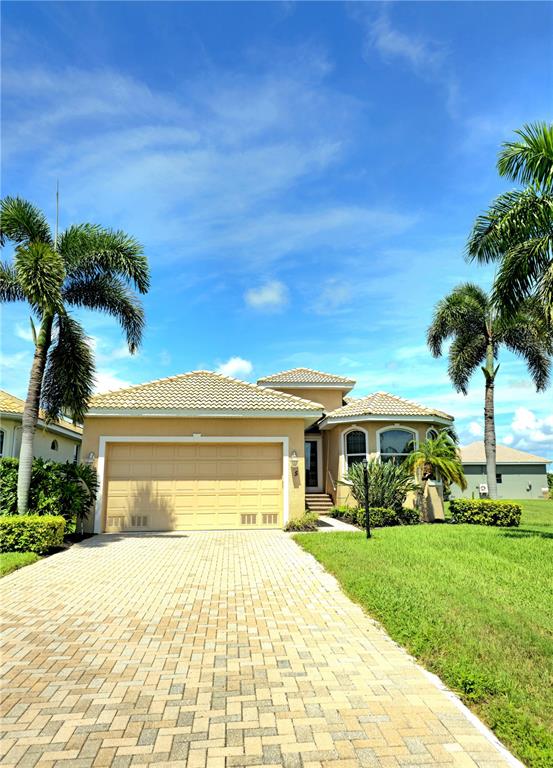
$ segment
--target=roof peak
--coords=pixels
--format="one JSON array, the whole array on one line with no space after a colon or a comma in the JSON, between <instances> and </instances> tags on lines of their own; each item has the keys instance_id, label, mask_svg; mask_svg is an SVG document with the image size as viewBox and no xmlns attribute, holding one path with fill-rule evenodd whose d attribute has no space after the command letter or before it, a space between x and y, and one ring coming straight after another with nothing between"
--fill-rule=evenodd
<instances>
[{"instance_id":1,"label":"roof peak","mask_svg":"<svg viewBox=\"0 0 553 768\"><path fill-rule=\"evenodd\" d=\"M289 369L265 376L258 379L258 384L267 384L276 383L280 384L301 385L315 384L320 385L343 385L351 389L356 382L352 379L344 376L333 374L302 366Z\"/></svg>"}]
</instances>

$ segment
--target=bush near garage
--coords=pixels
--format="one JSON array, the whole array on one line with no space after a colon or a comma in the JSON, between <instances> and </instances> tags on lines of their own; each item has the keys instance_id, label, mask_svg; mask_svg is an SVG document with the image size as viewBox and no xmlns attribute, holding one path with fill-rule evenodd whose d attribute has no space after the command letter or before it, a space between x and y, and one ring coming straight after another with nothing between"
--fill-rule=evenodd
<instances>
[{"instance_id":1,"label":"bush near garage","mask_svg":"<svg viewBox=\"0 0 553 768\"><path fill-rule=\"evenodd\" d=\"M450 512L455 523L462 523L504 527L515 527L519 526L522 510L521 506L515 502L487 499L459 499L451 499L450 506Z\"/></svg>"},{"instance_id":2,"label":"bush near garage","mask_svg":"<svg viewBox=\"0 0 553 768\"><path fill-rule=\"evenodd\" d=\"M0 517L0 552L30 552L41 555L63 545L65 526L64 517L52 515L12 515Z\"/></svg>"},{"instance_id":3,"label":"bush near garage","mask_svg":"<svg viewBox=\"0 0 553 768\"><path fill-rule=\"evenodd\" d=\"M293 531L297 532L302 531L316 531L318 527L318 515L315 513L306 513L300 517L289 520L285 527L284 531Z\"/></svg>"},{"instance_id":4,"label":"bush near garage","mask_svg":"<svg viewBox=\"0 0 553 768\"><path fill-rule=\"evenodd\" d=\"M98 485L96 470L88 465L68 462L62 463L37 458L33 460L29 502L29 513L39 515L60 515L66 520L66 533L74 532L77 523L81 524L87 516L96 498ZM18 458L2 458L0 462L0 515L8 516L17 514L17 488Z\"/></svg>"}]
</instances>

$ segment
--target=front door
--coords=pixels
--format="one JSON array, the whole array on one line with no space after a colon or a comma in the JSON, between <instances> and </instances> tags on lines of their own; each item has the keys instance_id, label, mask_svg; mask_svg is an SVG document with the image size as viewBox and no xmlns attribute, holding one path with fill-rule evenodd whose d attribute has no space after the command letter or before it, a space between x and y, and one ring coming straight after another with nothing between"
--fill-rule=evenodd
<instances>
[{"instance_id":1,"label":"front door","mask_svg":"<svg viewBox=\"0 0 553 768\"><path fill-rule=\"evenodd\" d=\"M305 440L305 460L306 482L306 492L318 492L322 491L321 442L321 438L311 438Z\"/></svg>"}]
</instances>

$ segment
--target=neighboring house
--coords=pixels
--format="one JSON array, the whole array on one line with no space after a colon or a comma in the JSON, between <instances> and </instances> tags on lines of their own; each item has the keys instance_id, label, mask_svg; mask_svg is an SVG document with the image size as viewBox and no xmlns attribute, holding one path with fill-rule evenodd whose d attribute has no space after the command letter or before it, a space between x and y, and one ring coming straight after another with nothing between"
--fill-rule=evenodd
<instances>
[{"instance_id":1,"label":"neighboring house","mask_svg":"<svg viewBox=\"0 0 553 768\"><path fill-rule=\"evenodd\" d=\"M45 415L41 410L34 439L34 456L61 462L78 460L82 439L82 429L68 422L58 422L46 424ZM25 402L7 392L0 390L0 457L18 457L21 443L22 425L22 416Z\"/></svg>"},{"instance_id":2,"label":"neighboring house","mask_svg":"<svg viewBox=\"0 0 553 768\"><path fill-rule=\"evenodd\" d=\"M548 486L547 475L547 466L550 460L516 449L507 446L497 445L496 450L496 465L497 497L505 499L543 498L547 493ZM451 487L451 497L477 498L481 497L480 486L487 484L485 449L483 441L477 441L460 448L464 470L468 485L464 492L456 485Z\"/></svg>"},{"instance_id":3,"label":"neighboring house","mask_svg":"<svg viewBox=\"0 0 553 768\"><path fill-rule=\"evenodd\" d=\"M355 382L348 378L300 368L260 379L256 385L205 371L192 372L94 396L84 423L83 459L97 464L100 486L94 525L94 531L251 528L280 528L291 518L304 514L307 494L325 492L338 504L349 496L349 488L338 483L352 463L376 455L383 461L404 456L432 431L452 423L452 416L385 393L378 393L359 399L345 401Z\"/></svg>"}]
</instances>

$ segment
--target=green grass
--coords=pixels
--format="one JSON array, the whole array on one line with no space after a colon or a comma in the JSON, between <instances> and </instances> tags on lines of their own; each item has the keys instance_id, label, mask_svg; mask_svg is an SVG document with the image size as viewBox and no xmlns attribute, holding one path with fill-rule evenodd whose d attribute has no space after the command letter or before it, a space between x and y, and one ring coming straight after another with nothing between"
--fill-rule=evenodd
<instances>
[{"instance_id":1,"label":"green grass","mask_svg":"<svg viewBox=\"0 0 553 768\"><path fill-rule=\"evenodd\" d=\"M297 543L313 555L338 579L347 594L381 622L389 634L453 689L521 760L533 768L549 768L553 763L553 621L552 598L553 572L553 501L524 501L520 528L503 529L469 525L425 525L374 530L371 542L366 540L363 533L307 533L295 536Z\"/></svg>"},{"instance_id":2,"label":"green grass","mask_svg":"<svg viewBox=\"0 0 553 768\"><path fill-rule=\"evenodd\" d=\"M6 553L0 553L0 577L8 574L20 568L33 563L40 559L39 556L31 552L18 553L20 552L8 552Z\"/></svg>"}]
</instances>

